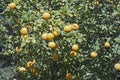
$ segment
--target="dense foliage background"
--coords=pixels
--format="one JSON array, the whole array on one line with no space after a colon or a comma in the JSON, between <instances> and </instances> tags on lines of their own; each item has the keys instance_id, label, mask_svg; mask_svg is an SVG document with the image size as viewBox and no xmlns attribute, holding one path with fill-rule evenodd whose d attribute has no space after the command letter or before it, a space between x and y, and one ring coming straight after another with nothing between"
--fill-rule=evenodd
<instances>
[{"instance_id":1,"label":"dense foliage background","mask_svg":"<svg viewBox=\"0 0 120 80\"><path fill-rule=\"evenodd\" d=\"M1 12L0 15L1 16L0 23L0 40L1 54L7 55L11 55L11 56L17 63L17 67L16 69L19 80L72 80L66 78L66 74L69 73L73 80L115 80L116 76L118 72L114 68L115 63L120 63L120 39L119 35L120 31L120 0L11 0L7 1L3 0L0 3ZM59 37L55 37L54 39L50 40L43 40L41 36L45 33L51 33L56 30L60 34ZM78 30L73 30L66 33L63 27L75 24L79 26ZM70 54L72 50L72 46L76 43L79 47L79 51L75 51L78 55L71 57ZM51 49L48 44L52 41L56 43L57 48ZM23 27L27 28L28 34L22 35L20 31ZM50 19L44 19L43 14L47 11L50 15ZM15 3L17 8L11 9L9 6L10 3ZM97 54L96 58L91 57L91 52L95 51ZM27 67L28 62L34 62L31 69ZM110 44L110 48L105 48L104 44L107 42L111 43ZM55 60L51 58L56 53ZM21 67L23 71L21 73Z\"/></svg>"}]
</instances>

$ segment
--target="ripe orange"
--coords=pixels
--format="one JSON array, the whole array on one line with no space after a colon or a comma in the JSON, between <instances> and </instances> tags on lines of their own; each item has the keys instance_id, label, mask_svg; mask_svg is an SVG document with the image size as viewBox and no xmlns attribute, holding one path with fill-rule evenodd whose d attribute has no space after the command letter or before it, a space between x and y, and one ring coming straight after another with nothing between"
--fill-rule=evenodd
<instances>
[{"instance_id":1,"label":"ripe orange","mask_svg":"<svg viewBox=\"0 0 120 80\"><path fill-rule=\"evenodd\" d=\"M72 30L78 30L79 27L78 24L72 24Z\"/></svg>"},{"instance_id":2,"label":"ripe orange","mask_svg":"<svg viewBox=\"0 0 120 80\"><path fill-rule=\"evenodd\" d=\"M46 20L50 18L50 14L48 12L44 12L42 16L42 18Z\"/></svg>"},{"instance_id":3,"label":"ripe orange","mask_svg":"<svg viewBox=\"0 0 120 80\"><path fill-rule=\"evenodd\" d=\"M21 35L21 40L26 40L27 39L27 35Z\"/></svg>"},{"instance_id":4,"label":"ripe orange","mask_svg":"<svg viewBox=\"0 0 120 80\"><path fill-rule=\"evenodd\" d=\"M72 31L72 26L70 24L69 26L65 26L64 29L65 32L68 32Z\"/></svg>"},{"instance_id":5,"label":"ripe orange","mask_svg":"<svg viewBox=\"0 0 120 80\"><path fill-rule=\"evenodd\" d=\"M109 42L105 42L105 45L104 43L105 48L110 48L110 43Z\"/></svg>"},{"instance_id":6,"label":"ripe orange","mask_svg":"<svg viewBox=\"0 0 120 80\"><path fill-rule=\"evenodd\" d=\"M76 44L72 46L72 50L75 51L77 51L79 48L80 47Z\"/></svg>"},{"instance_id":7,"label":"ripe orange","mask_svg":"<svg viewBox=\"0 0 120 80\"><path fill-rule=\"evenodd\" d=\"M56 46L57 46L55 42L49 42L48 45L48 47L52 48L56 48Z\"/></svg>"},{"instance_id":8,"label":"ripe orange","mask_svg":"<svg viewBox=\"0 0 120 80\"><path fill-rule=\"evenodd\" d=\"M116 71L120 71L120 63L116 63L114 66L114 68Z\"/></svg>"},{"instance_id":9,"label":"ripe orange","mask_svg":"<svg viewBox=\"0 0 120 80\"><path fill-rule=\"evenodd\" d=\"M92 3L94 3L94 5L98 5L99 3L100 2L96 0Z\"/></svg>"},{"instance_id":10,"label":"ripe orange","mask_svg":"<svg viewBox=\"0 0 120 80\"><path fill-rule=\"evenodd\" d=\"M77 56L77 52L73 51L71 51L70 54L71 57L73 58Z\"/></svg>"},{"instance_id":11,"label":"ripe orange","mask_svg":"<svg viewBox=\"0 0 120 80\"><path fill-rule=\"evenodd\" d=\"M55 37L59 37L60 36L60 32L56 30L54 30L53 33Z\"/></svg>"},{"instance_id":12,"label":"ripe orange","mask_svg":"<svg viewBox=\"0 0 120 80\"><path fill-rule=\"evenodd\" d=\"M53 62L54 61L58 61L58 54L53 54L52 57Z\"/></svg>"},{"instance_id":13,"label":"ripe orange","mask_svg":"<svg viewBox=\"0 0 120 80\"><path fill-rule=\"evenodd\" d=\"M67 73L65 77L66 79L67 80L72 80L72 74L71 73Z\"/></svg>"},{"instance_id":14,"label":"ripe orange","mask_svg":"<svg viewBox=\"0 0 120 80\"><path fill-rule=\"evenodd\" d=\"M10 9L15 9L16 8L16 4L14 3L10 3L9 6Z\"/></svg>"},{"instance_id":15,"label":"ripe orange","mask_svg":"<svg viewBox=\"0 0 120 80\"><path fill-rule=\"evenodd\" d=\"M22 50L22 48L16 47L16 49L15 49L17 53L21 52Z\"/></svg>"},{"instance_id":16,"label":"ripe orange","mask_svg":"<svg viewBox=\"0 0 120 80\"><path fill-rule=\"evenodd\" d=\"M20 73L24 73L26 70L26 68L24 67L20 67L19 70Z\"/></svg>"},{"instance_id":17,"label":"ripe orange","mask_svg":"<svg viewBox=\"0 0 120 80\"><path fill-rule=\"evenodd\" d=\"M27 28L25 27L20 30L21 35L26 35L28 32Z\"/></svg>"},{"instance_id":18,"label":"ripe orange","mask_svg":"<svg viewBox=\"0 0 120 80\"><path fill-rule=\"evenodd\" d=\"M52 33L48 33L47 36L48 41L49 40L53 40L54 38L54 34Z\"/></svg>"},{"instance_id":19,"label":"ripe orange","mask_svg":"<svg viewBox=\"0 0 120 80\"><path fill-rule=\"evenodd\" d=\"M28 63L27 61L26 67L29 68L33 67L34 65L34 63L30 61Z\"/></svg>"},{"instance_id":20,"label":"ripe orange","mask_svg":"<svg viewBox=\"0 0 120 80\"><path fill-rule=\"evenodd\" d=\"M48 34L47 33L43 33L41 36L42 39L44 40L48 40L47 36Z\"/></svg>"},{"instance_id":21,"label":"ripe orange","mask_svg":"<svg viewBox=\"0 0 120 80\"><path fill-rule=\"evenodd\" d=\"M97 57L98 55L99 54L95 52L91 52L90 56L93 58Z\"/></svg>"}]
</instances>

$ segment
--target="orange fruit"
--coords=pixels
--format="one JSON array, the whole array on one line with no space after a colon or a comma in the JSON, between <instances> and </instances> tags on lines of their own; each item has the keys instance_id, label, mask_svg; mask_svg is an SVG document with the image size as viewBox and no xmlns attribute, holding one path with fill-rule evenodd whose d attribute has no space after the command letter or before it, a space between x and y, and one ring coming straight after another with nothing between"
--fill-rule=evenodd
<instances>
[{"instance_id":1,"label":"orange fruit","mask_svg":"<svg viewBox=\"0 0 120 80\"><path fill-rule=\"evenodd\" d=\"M20 73L24 73L26 70L26 68L24 67L19 67L19 71Z\"/></svg>"},{"instance_id":2,"label":"orange fruit","mask_svg":"<svg viewBox=\"0 0 120 80\"><path fill-rule=\"evenodd\" d=\"M68 32L72 31L72 26L70 24L69 26L65 26L64 29L65 32Z\"/></svg>"},{"instance_id":3,"label":"orange fruit","mask_svg":"<svg viewBox=\"0 0 120 80\"><path fill-rule=\"evenodd\" d=\"M16 4L14 3L10 3L9 6L10 9L15 9L16 8Z\"/></svg>"},{"instance_id":4,"label":"orange fruit","mask_svg":"<svg viewBox=\"0 0 120 80\"><path fill-rule=\"evenodd\" d=\"M72 74L71 73L67 73L65 77L66 79L67 80L72 80Z\"/></svg>"},{"instance_id":5,"label":"orange fruit","mask_svg":"<svg viewBox=\"0 0 120 80\"><path fill-rule=\"evenodd\" d=\"M49 42L48 45L48 47L52 48L56 48L56 46L57 46L55 42Z\"/></svg>"},{"instance_id":6,"label":"orange fruit","mask_svg":"<svg viewBox=\"0 0 120 80\"><path fill-rule=\"evenodd\" d=\"M53 62L54 61L58 61L58 54L53 54L52 57Z\"/></svg>"},{"instance_id":7,"label":"orange fruit","mask_svg":"<svg viewBox=\"0 0 120 80\"><path fill-rule=\"evenodd\" d=\"M16 49L15 49L17 53L21 52L22 50L22 48L16 47Z\"/></svg>"},{"instance_id":8,"label":"orange fruit","mask_svg":"<svg viewBox=\"0 0 120 80\"><path fill-rule=\"evenodd\" d=\"M26 40L27 39L27 35L21 35L21 40Z\"/></svg>"},{"instance_id":9,"label":"orange fruit","mask_svg":"<svg viewBox=\"0 0 120 80\"><path fill-rule=\"evenodd\" d=\"M53 33L55 37L59 37L60 36L60 32L56 30L54 30Z\"/></svg>"},{"instance_id":10,"label":"orange fruit","mask_svg":"<svg viewBox=\"0 0 120 80\"><path fill-rule=\"evenodd\" d=\"M116 71L120 71L120 63L116 63L114 66L114 68Z\"/></svg>"},{"instance_id":11,"label":"orange fruit","mask_svg":"<svg viewBox=\"0 0 120 80\"><path fill-rule=\"evenodd\" d=\"M71 51L70 54L71 57L73 58L77 56L77 52L73 51Z\"/></svg>"},{"instance_id":12,"label":"orange fruit","mask_svg":"<svg viewBox=\"0 0 120 80\"><path fill-rule=\"evenodd\" d=\"M50 14L48 12L44 12L42 16L42 18L46 20L50 18Z\"/></svg>"},{"instance_id":13,"label":"orange fruit","mask_svg":"<svg viewBox=\"0 0 120 80\"><path fill-rule=\"evenodd\" d=\"M92 3L94 3L94 5L98 5L99 3L100 2L96 0Z\"/></svg>"},{"instance_id":14,"label":"orange fruit","mask_svg":"<svg viewBox=\"0 0 120 80\"><path fill-rule=\"evenodd\" d=\"M72 50L75 51L77 51L79 48L80 47L76 44L72 46Z\"/></svg>"},{"instance_id":15,"label":"orange fruit","mask_svg":"<svg viewBox=\"0 0 120 80\"><path fill-rule=\"evenodd\" d=\"M42 39L44 40L48 40L47 36L48 34L47 33L43 33L41 36Z\"/></svg>"},{"instance_id":16,"label":"orange fruit","mask_svg":"<svg viewBox=\"0 0 120 80\"><path fill-rule=\"evenodd\" d=\"M28 63L27 61L26 67L29 68L33 67L34 65L34 63L30 61Z\"/></svg>"},{"instance_id":17,"label":"orange fruit","mask_svg":"<svg viewBox=\"0 0 120 80\"><path fill-rule=\"evenodd\" d=\"M53 40L54 38L54 34L52 33L48 33L47 36L48 41L49 40Z\"/></svg>"},{"instance_id":18,"label":"orange fruit","mask_svg":"<svg viewBox=\"0 0 120 80\"><path fill-rule=\"evenodd\" d=\"M97 57L98 55L99 54L95 52L91 52L90 56L93 58Z\"/></svg>"},{"instance_id":19,"label":"orange fruit","mask_svg":"<svg viewBox=\"0 0 120 80\"><path fill-rule=\"evenodd\" d=\"M26 35L28 32L27 28L25 27L20 30L21 35Z\"/></svg>"},{"instance_id":20,"label":"orange fruit","mask_svg":"<svg viewBox=\"0 0 120 80\"><path fill-rule=\"evenodd\" d=\"M72 30L78 30L79 27L78 24L72 24Z\"/></svg>"},{"instance_id":21,"label":"orange fruit","mask_svg":"<svg viewBox=\"0 0 120 80\"><path fill-rule=\"evenodd\" d=\"M105 45L104 43L105 48L110 48L110 43L109 42L105 42Z\"/></svg>"}]
</instances>

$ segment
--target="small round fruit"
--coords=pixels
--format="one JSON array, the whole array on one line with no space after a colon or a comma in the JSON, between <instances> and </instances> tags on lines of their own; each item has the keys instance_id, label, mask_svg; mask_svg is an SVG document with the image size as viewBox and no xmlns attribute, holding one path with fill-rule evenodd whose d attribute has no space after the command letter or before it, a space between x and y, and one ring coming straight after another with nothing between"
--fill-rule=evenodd
<instances>
[{"instance_id":1,"label":"small round fruit","mask_svg":"<svg viewBox=\"0 0 120 80\"><path fill-rule=\"evenodd\" d=\"M54 30L53 33L55 37L59 37L60 36L60 32L56 30Z\"/></svg>"},{"instance_id":2,"label":"small round fruit","mask_svg":"<svg viewBox=\"0 0 120 80\"><path fill-rule=\"evenodd\" d=\"M28 63L27 61L26 67L29 68L33 67L34 65L34 63L30 61Z\"/></svg>"},{"instance_id":3,"label":"small round fruit","mask_svg":"<svg viewBox=\"0 0 120 80\"><path fill-rule=\"evenodd\" d=\"M69 26L65 26L64 29L65 32L68 32L72 31L72 26L70 24Z\"/></svg>"},{"instance_id":4,"label":"small round fruit","mask_svg":"<svg viewBox=\"0 0 120 80\"><path fill-rule=\"evenodd\" d=\"M16 8L16 4L14 3L10 3L9 6L10 9L15 9Z\"/></svg>"},{"instance_id":5,"label":"small round fruit","mask_svg":"<svg viewBox=\"0 0 120 80\"><path fill-rule=\"evenodd\" d=\"M54 34L52 33L48 33L47 36L48 41L49 40L53 40L54 38Z\"/></svg>"},{"instance_id":6,"label":"small round fruit","mask_svg":"<svg viewBox=\"0 0 120 80\"><path fill-rule=\"evenodd\" d=\"M49 42L48 45L48 47L52 48L56 48L56 46L57 46L55 42Z\"/></svg>"},{"instance_id":7,"label":"small round fruit","mask_svg":"<svg viewBox=\"0 0 120 80\"><path fill-rule=\"evenodd\" d=\"M93 58L97 57L99 55L95 52L91 52L90 56Z\"/></svg>"},{"instance_id":8,"label":"small round fruit","mask_svg":"<svg viewBox=\"0 0 120 80\"><path fill-rule=\"evenodd\" d=\"M98 2L97 0L93 2L95 4L93 5L98 5L99 4L99 0Z\"/></svg>"},{"instance_id":9,"label":"small round fruit","mask_svg":"<svg viewBox=\"0 0 120 80\"><path fill-rule=\"evenodd\" d=\"M66 79L67 80L72 80L72 74L71 73L67 73L65 77Z\"/></svg>"},{"instance_id":10,"label":"small round fruit","mask_svg":"<svg viewBox=\"0 0 120 80\"><path fill-rule=\"evenodd\" d=\"M46 13L43 13L42 18L46 20L50 18L50 14L48 12L44 12Z\"/></svg>"},{"instance_id":11,"label":"small round fruit","mask_svg":"<svg viewBox=\"0 0 120 80\"><path fill-rule=\"evenodd\" d=\"M73 51L71 51L70 54L71 57L73 58L77 56L77 52Z\"/></svg>"},{"instance_id":12,"label":"small round fruit","mask_svg":"<svg viewBox=\"0 0 120 80\"><path fill-rule=\"evenodd\" d=\"M27 39L27 35L21 35L20 39L21 37L21 40L26 40Z\"/></svg>"},{"instance_id":13,"label":"small round fruit","mask_svg":"<svg viewBox=\"0 0 120 80\"><path fill-rule=\"evenodd\" d=\"M53 62L54 61L58 61L58 54L53 54L52 57Z\"/></svg>"},{"instance_id":14,"label":"small round fruit","mask_svg":"<svg viewBox=\"0 0 120 80\"><path fill-rule=\"evenodd\" d=\"M16 47L16 49L15 49L17 53L21 52L22 50L22 48Z\"/></svg>"},{"instance_id":15,"label":"small round fruit","mask_svg":"<svg viewBox=\"0 0 120 80\"><path fill-rule=\"evenodd\" d=\"M120 71L120 63L116 63L114 66L114 68L116 71Z\"/></svg>"},{"instance_id":16,"label":"small round fruit","mask_svg":"<svg viewBox=\"0 0 120 80\"><path fill-rule=\"evenodd\" d=\"M26 68L24 67L20 67L19 70L20 73L24 73L26 70Z\"/></svg>"},{"instance_id":17,"label":"small round fruit","mask_svg":"<svg viewBox=\"0 0 120 80\"><path fill-rule=\"evenodd\" d=\"M47 33L43 33L41 36L42 39L44 40L48 40L47 36L48 34Z\"/></svg>"},{"instance_id":18,"label":"small round fruit","mask_svg":"<svg viewBox=\"0 0 120 80\"><path fill-rule=\"evenodd\" d=\"M27 28L25 27L20 30L21 35L26 35L28 32Z\"/></svg>"},{"instance_id":19,"label":"small round fruit","mask_svg":"<svg viewBox=\"0 0 120 80\"><path fill-rule=\"evenodd\" d=\"M72 30L78 30L79 27L78 24L72 24Z\"/></svg>"},{"instance_id":20,"label":"small round fruit","mask_svg":"<svg viewBox=\"0 0 120 80\"><path fill-rule=\"evenodd\" d=\"M105 45L104 43L105 48L110 48L110 43L109 42L105 42Z\"/></svg>"},{"instance_id":21,"label":"small round fruit","mask_svg":"<svg viewBox=\"0 0 120 80\"><path fill-rule=\"evenodd\" d=\"M72 46L72 50L74 51L78 51L79 47L77 44L76 44Z\"/></svg>"}]
</instances>

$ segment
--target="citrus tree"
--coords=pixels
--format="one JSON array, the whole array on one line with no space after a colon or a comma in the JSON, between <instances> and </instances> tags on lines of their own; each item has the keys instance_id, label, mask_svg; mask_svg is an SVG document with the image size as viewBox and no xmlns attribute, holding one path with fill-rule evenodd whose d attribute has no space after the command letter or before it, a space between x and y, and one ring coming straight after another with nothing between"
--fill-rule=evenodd
<instances>
[{"instance_id":1,"label":"citrus tree","mask_svg":"<svg viewBox=\"0 0 120 80\"><path fill-rule=\"evenodd\" d=\"M117 74L120 70L120 39L119 35L120 29L119 25L120 25L120 0L9 0L8 4L5 4L5 0L1 2L3 6L4 10L1 14L3 16L0 20L1 24L0 25L1 35L2 33L1 39L1 43L3 47L2 54L12 55L13 59L17 60L17 67L16 69L18 73L18 78L21 80L78 80L114 80Z\"/></svg>"}]
</instances>

